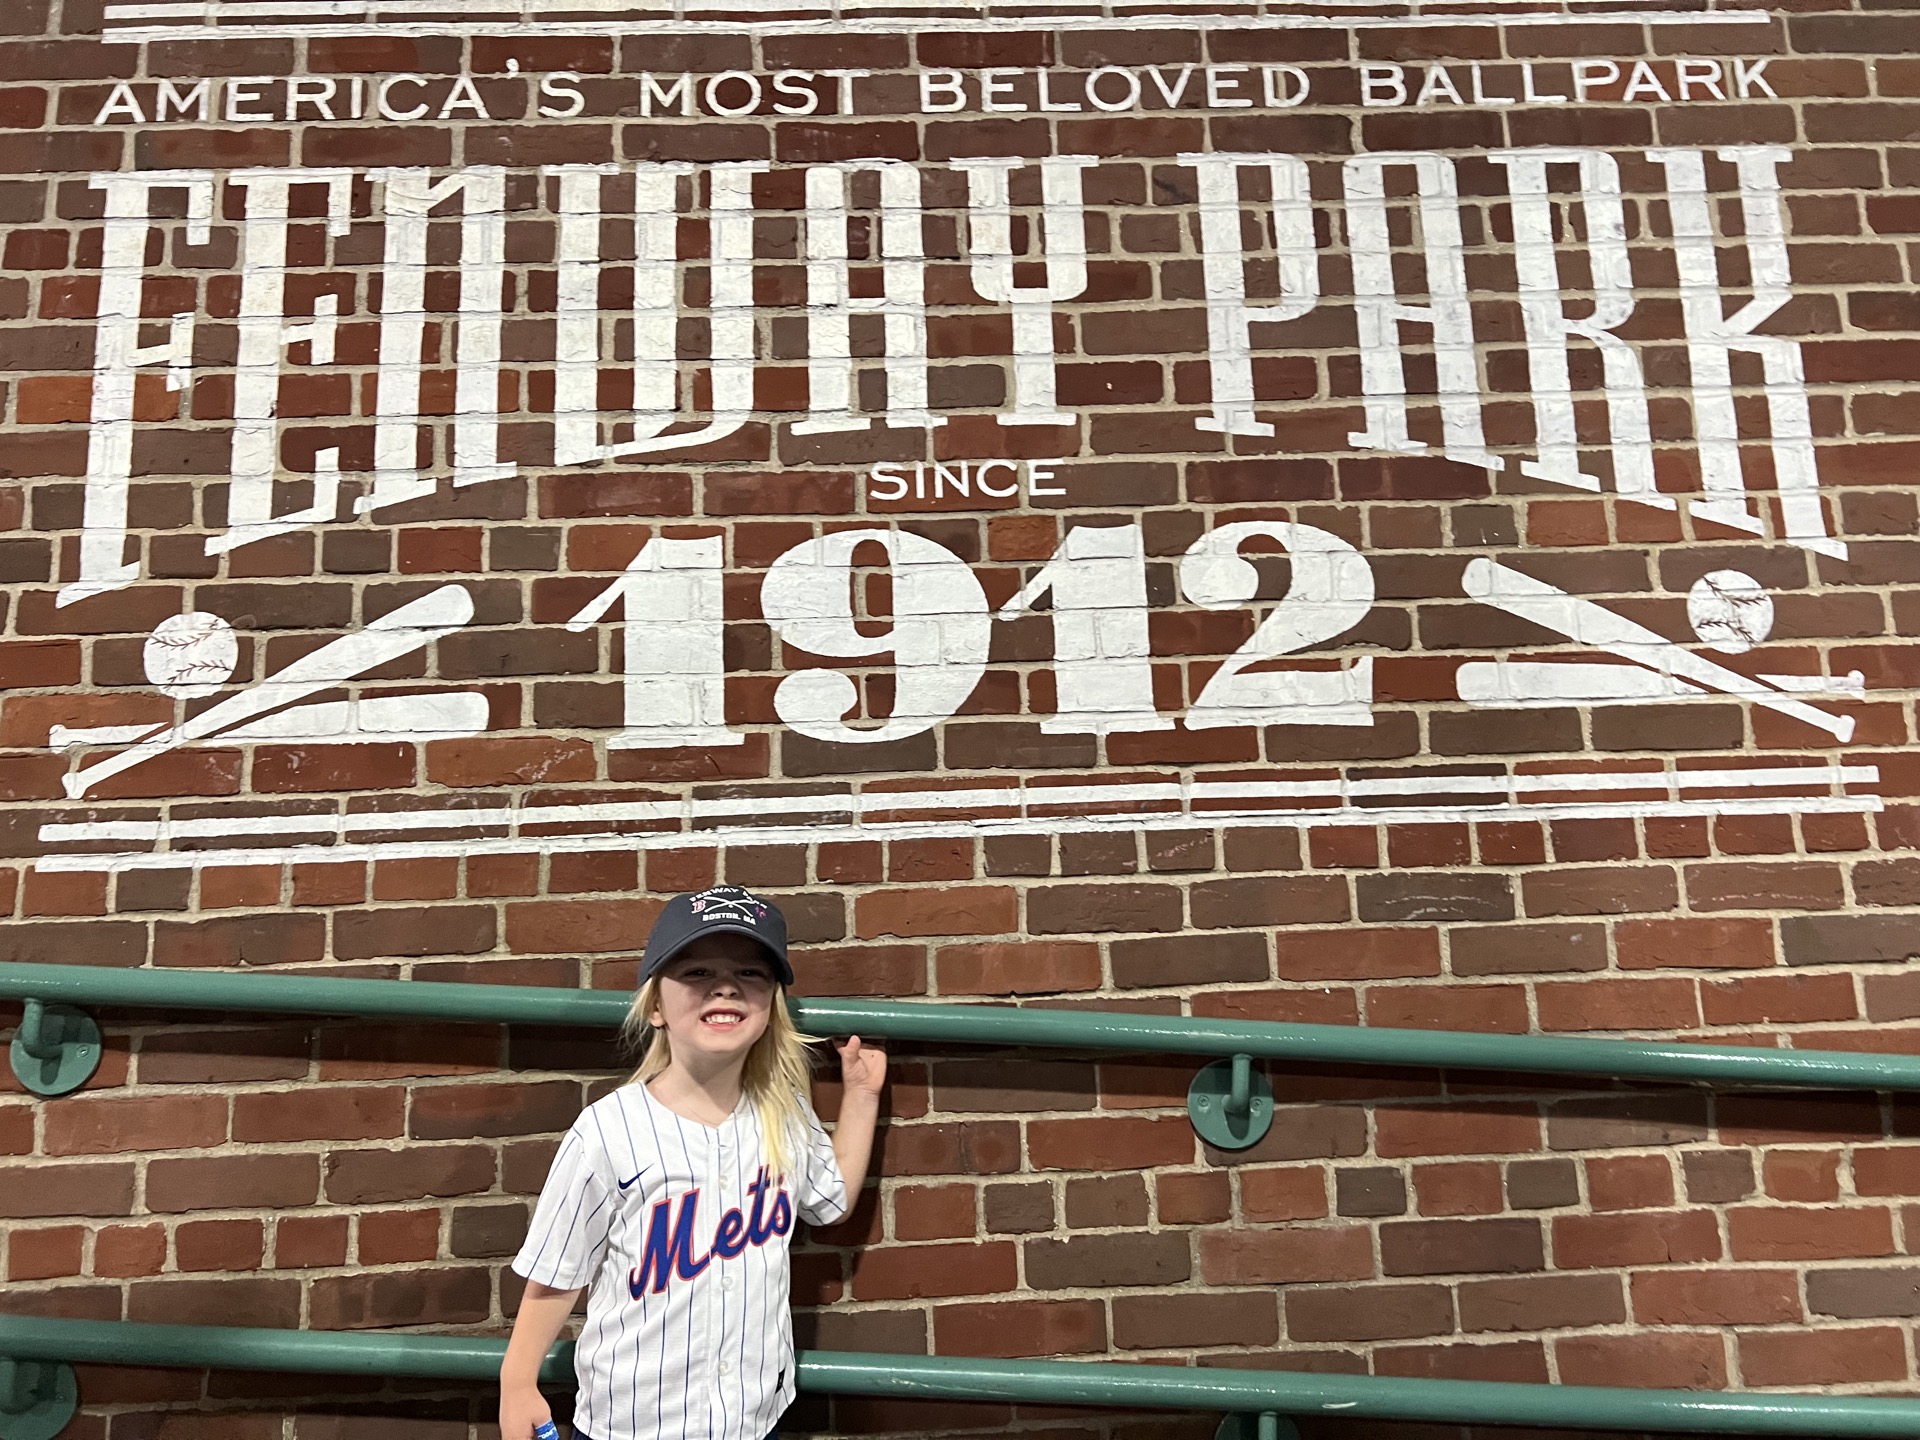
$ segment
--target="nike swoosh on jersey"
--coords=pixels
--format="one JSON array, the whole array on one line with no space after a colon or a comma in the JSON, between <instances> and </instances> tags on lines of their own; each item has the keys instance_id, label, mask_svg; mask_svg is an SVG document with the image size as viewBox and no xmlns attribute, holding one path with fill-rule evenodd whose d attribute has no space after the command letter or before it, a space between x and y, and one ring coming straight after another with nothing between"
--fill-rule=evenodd
<instances>
[{"instance_id":1,"label":"nike swoosh on jersey","mask_svg":"<svg viewBox=\"0 0 1920 1440\"><path fill-rule=\"evenodd\" d=\"M619 1190L624 1191L640 1180L645 1172L640 1172L630 1179L617 1182Z\"/></svg>"}]
</instances>

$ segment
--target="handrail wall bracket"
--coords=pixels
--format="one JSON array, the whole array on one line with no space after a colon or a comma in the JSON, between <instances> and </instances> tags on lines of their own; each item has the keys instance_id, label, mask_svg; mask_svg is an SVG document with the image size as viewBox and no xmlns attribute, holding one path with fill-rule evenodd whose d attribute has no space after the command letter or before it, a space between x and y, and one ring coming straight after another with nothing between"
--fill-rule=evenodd
<instances>
[{"instance_id":1,"label":"handrail wall bracket","mask_svg":"<svg viewBox=\"0 0 1920 1440\"><path fill-rule=\"evenodd\" d=\"M44 1097L59 1097L80 1089L96 1072L102 1056L102 1036L99 1027L87 1011L31 998L25 1000L22 1021L9 1049L9 1059L14 1074L29 1092Z\"/></svg>"},{"instance_id":2,"label":"handrail wall bracket","mask_svg":"<svg viewBox=\"0 0 1920 1440\"><path fill-rule=\"evenodd\" d=\"M1293 1421L1273 1412L1227 1414L1216 1431L1215 1440L1300 1440L1299 1431Z\"/></svg>"},{"instance_id":3,"label":"handrail wall bracket","mask_svg":"<svg viewBox=\"0 0 1920 1440\"><path fill-rule=\"evenodd\" d=\"M1219 1150L1236 1151L1256 1145L1271 1127L1274 1109L1272 1088L1266 1077L1254 1067L1251 1054L1238 1053L1231 1057L1210 1063L1198 1072L1188 1091L1188 1113L1194 1129L1206 1143Z\"/></svg>"},{"instance_id":4,"label":"handrail wall bracket","mask_svg":"<svg viewBox=\"0 0 1920 1440\"><path fill-rule=\"evenodd\" d=\"M0 1440L53 1440L67 1425L78 1409L78 1390L73 1366L60 1362L18 1361L0 1356Z\"/></svg>"}]
</instances>

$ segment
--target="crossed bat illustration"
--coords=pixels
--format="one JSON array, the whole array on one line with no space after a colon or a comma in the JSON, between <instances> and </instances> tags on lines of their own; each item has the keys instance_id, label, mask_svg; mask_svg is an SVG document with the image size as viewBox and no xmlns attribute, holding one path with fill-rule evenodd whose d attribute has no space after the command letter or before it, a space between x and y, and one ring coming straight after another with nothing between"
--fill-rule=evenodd
<instances>
[{"instance_id":1,"label":"crossed bat illustration","mask_svg":"<svg viewBox=\"0 0 1920 1440\"><path fill-rule=\"evenodd\" d=\"M1494 708L1685 698L1712 690L1743 698L1826 731L1843 744L1851 738L1856 724L1851 716L1836 716L1793 696L1790 688L1813 689L1799 677L1750 677L1717 664L1596 603L1482 557L1467 565L1462 584L1467 595L1512 615L1635 662L1646 669L1561 661L1521 662L1470 662L1459 668L1457 692L1470 704ZM1589 682L1594 693L1581 695L1544 686L1535 691L1508 683L1515 677L1562 673L1568 680ZM1839 684L1814 683L1852 698L1864 692L1857 675Z\"/></svg>"},{"instance_id":2,"label":"crossed bat illustration","mask_svg":"<svg viewBox=\"0 0 1920 1440\"><path fill-rule=\"evenodd\" d=\"M344 683L421 648L458 629L472 619L474 608L470 593L460 585L450 583L367 623L362 629L339 638L288 665L261 683L230 697L175 726L152 734L123 750L63 778L68 798L78 798L94 785L183 746L238 731L257 718Z\"/></svg>"}]
</instances>

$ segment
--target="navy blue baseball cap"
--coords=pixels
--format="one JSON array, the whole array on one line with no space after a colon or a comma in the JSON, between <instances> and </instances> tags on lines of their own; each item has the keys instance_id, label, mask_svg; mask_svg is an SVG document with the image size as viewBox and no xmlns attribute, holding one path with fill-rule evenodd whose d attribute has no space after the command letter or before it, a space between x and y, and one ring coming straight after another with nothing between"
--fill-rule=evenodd
<instances>
[{"instance_id":1,"label":"navy blue baseball cap","mask_svg":"<svg viewBox=\"0 0 1920 1440\"><path fill-rule=\"evenodd\" d=\"M678 894L671 898L654 924L646 942L640 978L644 983L700 937L721 932L745 935L759 942L772 958L777 976L783 985L793 985L794 977L788 954L787 925L780 908L739 886L721 885L698 892Z\"/></svg>"}]
</instances>

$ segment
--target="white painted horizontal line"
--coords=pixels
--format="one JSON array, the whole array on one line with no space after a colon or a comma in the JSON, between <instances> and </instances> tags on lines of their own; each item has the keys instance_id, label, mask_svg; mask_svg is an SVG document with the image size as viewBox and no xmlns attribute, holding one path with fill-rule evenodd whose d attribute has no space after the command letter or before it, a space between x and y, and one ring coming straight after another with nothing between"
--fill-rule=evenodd
<instances>
[{"instance_id":1,"label":"white painted horizontal line","mask_svg":"<svg viewBox=\"0 0 1920 1440\"><path fill-rule=\"evenodd\" d=\"M104 39L113 43L196 40L244 35L274 38L356 38L378 33L405 37L672 34L914 33L924 31L1029 31L1037 29L1341 29L1602 25L1746 25L1767 23L1771 16L1762 9L1699 10L1619 10L1572 14L1557 10L1386 15L1339 13L1333 7L1255 15L1164 14L1122 15L1071 13L1028 15L825 15L813 18L699 20L679 18L602 20L426 21L353 22L297 21L232 24L188 23L185 14L205 14L197 5L182 13L182 24L168 25L124 23L156 18L146 14L119 14L123 7L109 7ZM127 12L154 8L129 5Z\"/></svg>"},{"instance_id":2,"label":"white painted horizontal line","mask_svg":"<svg viewBox=\"0 0 1920 1440\"><path fill-rule=\"evenodd\" d=\"M1270 804L1234 806L1233 802L1274 802L1435 794L1487 796L1489 805L1509 804L1530 814L1550 807L1544 802L1526 802L1527 795L1588 791L1642 790L1677 798L1686 790L1801 787L1809 792L1877 783L1879 770L1871 766L1787 766L1750 769L1601 773L1441 776L1422 774L1361 780L1198 781L1190 783L1036 785L925 791L876 791L515 807L451 808L305 815L219 816L171 820L109 820L44 824L38 834L44 843L157 842L208 838L314 834L333 836L341 844L299 847L308 855L345 849L347 836L377 831L510 829L579 824L615 825L639 821L676 821L688 826L725 817L831 814L853 817L907 811L1018 809L1024 818L1035 808L1179 802L1186 816L1216 822L1241 814L1326 814ZM694 843L706 843L737 828L723 824L687 833ZM1368 817L1387 813L1383 807L1366 807Z\"/></svg>"},{"instance_id":3,"label":"white painted horizontal line","mask_svg":"<svg viewBox=\"0 0 1920 1440\"><path fill-rule=\"evenodd\" d=\"M47 872L107 872L300 863L356 863L483 854L545 853L704 848L720 843L745 846L1021 834L1055 834L1118 830L1191 829L1195 815L1154 813L1141 815L1072 816L1049 818L961 819L824 826L744 826L698 832L447 839L167 852L125 852L47 855L35 860L35 869ZM1473 811L1473 817L1548 820L1627 817L1707 816L1716 814L1869 813L1883 808L1879 799L1869 795L1706 799L1508 805ZM1458 821L1458 805L1209 813L1207 821L1249 827L1407 824Z\"/></svg>"}]
</instances>

